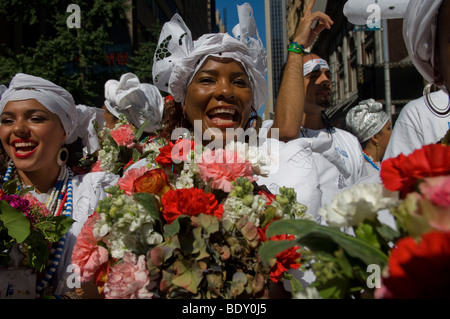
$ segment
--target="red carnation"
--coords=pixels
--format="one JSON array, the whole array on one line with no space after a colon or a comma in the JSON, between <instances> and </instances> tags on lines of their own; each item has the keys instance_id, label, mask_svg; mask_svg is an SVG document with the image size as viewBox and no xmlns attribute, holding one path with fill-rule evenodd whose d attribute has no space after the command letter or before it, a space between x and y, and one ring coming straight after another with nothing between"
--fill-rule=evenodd
<instances>
[{"instance_id":1,"label":"red carnation","mask_svg":"<svg viewBox=\"0 0 450 319\"><path fill-rule=\"evenodd\" d=\"M169 191L162 197L163 215L168 224L172 223L177 217L181 215L196 216L202 213L215 216L220 219L223 213L223 205L219 204L213 194L209 193L205 193L202 189L192 188L188 189L178 189Z\"/></svg>"},{"instance_id":2,"label":"red carnation","mask_svg":"<svg viewBox=\"0 0 450 319\"><path fill-rule=\"evenodd\" d=\"M169 145L164 146L159 149L160 153L154 161L164 167L172 166L174 163L177 164L187 160L187 156L189 155L189 152L195 148L195 142L187 139L179 139L176 143L169 142Z\"/></svg>"},{"instance_id":3,"label":"red carnation","mask_svg":"<svg viewBox=\"0 0 450 319\"><path fill-rule=\"evenodd\" d=\"M276 255L277 260L270 270L270 279L274 282L278 282L282 278L284 273L290 269L298 269L300 266L300 254L298 251L301 247L295 246L282 251ZM293 240L295 237L291 235L278 235L270 238L270 240Z\"/></svg>"},{"instance_id":4,"label":"red carnation","mask_svg":"<svg viewBox=\"0 0 450 319\"><path fill-rule=\"evenodd\" d=\"M389 276L382 279L382 287L375 292L376 298L395 299L446 298L450 298L450 277L447 272L450 268L450 233L434 231L423 235L421 240L417 241L411 237L407 237L398 241L397 247L393 249L388 262Z\"/></svg>"},{"instance_id":5,"label":"red carnation","mask_svg":"<svg viewBox=\"0 0 450 319\"><path fill-rule=\"evenodd\" d=\"M422 147L421 149L415 151L408 156L401 154L397 157L388 159L382 162L380 176L386 189L393 191L400 191L401 198L405 198L406 194L415 190L415 186L420 179L427 177L432 177L446 175L450 174L450 151L450 147L439 144L431 144Z\"/></svg>"}]
</instances>

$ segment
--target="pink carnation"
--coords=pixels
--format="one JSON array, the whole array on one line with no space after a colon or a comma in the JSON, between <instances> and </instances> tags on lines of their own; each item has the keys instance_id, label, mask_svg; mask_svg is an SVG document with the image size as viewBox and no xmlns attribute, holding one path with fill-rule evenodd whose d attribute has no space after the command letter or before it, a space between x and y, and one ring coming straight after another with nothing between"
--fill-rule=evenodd
<instances>
[{"instance_id":1,"label":"pink carnation","mask_svg":"<svg viewBox=\"0 0 450 319\"><path fill-rule=\"evenodd\" d=\"M98 246L97 241L93 234L93 229L97 221L101 218L99 214L95 213L89 217L77 238L73 251L72 258L72 264L76 265L80 268L76 270L78 271L81 277L81 282L86 282L92 279L97 270L105 263L108 262L108 252L104 247Z\"/></svg>"},{"instance_id":2,"label":"pink carnation","mask_svg":"<svg viewBox=\"0 0 450 319\"><path fill-rule=\"evenodd\" d=\"M144 166L140 168L135 168L126 170L123 176L123 177L118 180L118 186L119 184L121 190L123 190L125 194L131 196L133 188L133 184L136 179L142 176L147 172L150 170L145 166Z\"/></svg>"},{"instance_id":3,"label":"pink carnation","mask_svg":"<svg viewBox=\"0 0 450 319\"><path fill-rule=\"evenodd\" d=\"M251 162L241 159L235 151L219 149L211 151L209 148L208 150L204 151L202 155L201 162L197 163L199 173L202 179L207 182L211 182L211 186L215 189L220 189L226 192L231 192L233 185L230 183L240 177L246 177L252 182L258 180L253 175Z\"/></svg>"},{"instance_id":4,"label":"pink carnation","mask_svg":"<svg viewBox=\"0 0 450 319\"><path fill-rule=\"evenodd\" d=\"M118 263L110 268L110 272L108 276L108 280L105 286L104 294L107 299L149 299L153 297L153 293L149 292L146 288L149 284L149 279L148 272L146 269L145 255L140 255L138 259L135 254L130 252L126 252L123 258L123 262Z\"/></svg>"},{"instance_id":5,"label":"pink carnation","mask_svg":"<svg viewBox=\"0 0 450 319\"><path fill-rule=\"evenodd\" d=\"M130 124L125 124L127 125L123 125L116 129L110 131L110 133L112 137L119 146L125 146L130 149L134 147L135 145L135 138L133 128L134 127Z\"/></svg>"},{"instance_id":6,"label":"pink carnation","mask_svg":"<svg viewBox=\"0 0 450 319\"><path fill-rule=\"evenodd\" d=\"M95 163L91 165L90 173L91 172L102 172L103 170L101 169L101 165L100 161L96 161Z\"/></svg>"},{"instance_id":7,"label":"pink carnation","mask_svg":"<svg viewBox=\"0 0 450 319\"><path fill-rule=\"evenodd\" d=\"M438 176L440 177L426 178L425 177L424 182L419 185L420 192L428 199L434 204L443 207L450 208L450 176Z\"/></svg>"}]
</instances>

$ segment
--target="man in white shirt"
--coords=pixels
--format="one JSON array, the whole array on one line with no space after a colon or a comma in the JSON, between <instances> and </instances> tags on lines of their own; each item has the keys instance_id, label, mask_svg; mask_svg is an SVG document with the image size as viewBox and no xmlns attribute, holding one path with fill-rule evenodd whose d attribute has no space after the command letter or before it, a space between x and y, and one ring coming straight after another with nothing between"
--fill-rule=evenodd
<instances>
[{"instance_id":1,"label":"man in white shirt","mask_svg":"<svg viewBox=\"0 0 450 319\"><path fill-rule=\"evenodd\" d=\"M384 160L390 158L396 157L400 154L408 155L416 149L420 149L424 145L436 143L441 140L450 128L450 114L440 117L431 112L427 105L423 96L406 104L401 111L398 118L395 123L391 137L385 153ZM449 105L449 96L443 91L438 91L430 94L429 99L438 107L444 109Z\"/></svg>"},{"instance_id":2,"label":"man in white shirt","mask_svg":"<svg viewBox=\"0 0 450 319\"><path fill-rule=\"evenodd\" d=\"M308 54L303 56L303 67L305 98L304 111L302 124L299 128L286 127L279 123L279 131L280 139L289 134L294 130L298 132L295 137L314 138L324 138L333 140L334 148L339 154L347 170L347 174L338 174L338 176L330 176L326 170L320 172L322 179L327 179L322 182L323 188L322 204L326 204L330 202L333 195L346 187L354 184L361 178L367 175L367 171L364 165L363 155L361 146L358 140L353 134L338 128L333 127L326 117L324 112L331 104L331 84L329 67L326 61L314 54ZM292 99L288 100L289 105L277 103L277 112L279 107L292 108L301 103ZM273 125L273 121L269 120L263 122L263 128L269 129ZM285 135L284 130L289 131L289 133Z\"/></svg>"}]
</instances>

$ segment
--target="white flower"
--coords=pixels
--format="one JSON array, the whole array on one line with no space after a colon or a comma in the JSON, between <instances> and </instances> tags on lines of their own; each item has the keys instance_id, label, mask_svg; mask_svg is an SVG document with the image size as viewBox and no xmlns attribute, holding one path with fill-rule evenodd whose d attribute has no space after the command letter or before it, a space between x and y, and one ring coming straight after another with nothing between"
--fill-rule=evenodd
<instances>
[{"instance_id":1,"label":"white flower","mask_svg":"<svg viewBox=\"0 0 450 319\"><path fill-rule=\"evenodd\" d=\"M100 162L100 167L103 171L110 172L114 169L117 159L119 155L119 150L111 147L107 148L105 148L99 151L98 158Z\"/></svg>"},{"instance_id":2,"label":"white flower","mask_svg":"<svg viewBox=\"0 0 450 319\"><path fill-rule=\"evenodd\" d=\"M358 184L334 196L332 202L328 205L321 208L318 212L320 216L324 217L327 222L330 226L339 228L344 227L354 226L358 225L366 219L373 220L377 215L378 211L394 206L398 204L398 199L395 193L391 193L385 190L381 184Z\"/></svg>"}]
</instances>

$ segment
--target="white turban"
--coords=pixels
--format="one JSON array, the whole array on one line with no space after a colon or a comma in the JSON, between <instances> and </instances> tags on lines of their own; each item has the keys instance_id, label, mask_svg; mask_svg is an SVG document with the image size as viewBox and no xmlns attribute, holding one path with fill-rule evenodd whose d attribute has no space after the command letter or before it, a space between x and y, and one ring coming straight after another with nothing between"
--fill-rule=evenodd
<instances>
[{"instance_id":1,"label":"white turban","mask_svg":"<svg viewBox=\"0 0 450 319\"><path fill-rule=\"evenodd\" d=\"M185 95L187 88L195 74L208 56L229 57L241 62L251 82L254 98L254 106L257 111L266 102L268 91L265 76L267 72L267 62L266 51L260 39L253 15L253 8L247 3L238 7L239 24L233 30L234 37L226 33L206 34L200 37L197 41L193 41L191 33L180 16L176 13L171 20L164 24L160 36L157 49L155 53L153 69L154 83L160 90L170 93L177 102L184 103Z\"/></svg>"},{"instance_id":2,"label":"white turban","mask_svg":"<svg viewBox=\"0 0 450 319\"><path fill-rule=\"evenodd\" d=\"M429 82L434 82L434 74L433 70L434 62L435 40L436 36L437 18L440 6L441 6L443 0L410 0L404 17L403 30L403 36L409 54L415 66L425 79Z\"/></svg>"},{"instance_id":3,"label":"white turban","mask_svg":"<svg viewBox=\"0 0 450 319\"><path fill-rule=\"evenodd\" d=\"M89 151L94 151L98 144L94 132L89 131L87 128L90 124L88 119L84 116L81 124L79 113L84 115L87 110L83 110L84 106L78 109L71 94L63 88L45 79L38 77L21 73L19 73L14 76L9 85L8 89L4 92L0 101L0 114L4 109L8 101L18 101L32 99L36 100L51 112L57 115L61 122L66 134L65 144L69 144L74 143L78 137L82 138L83 144L87 147ZM88 112L93 115L96 112Z\"/></svg>"},{"instance_id":4,"label":"white turban","mask_svg":"<svg viewBox=\"0 0 450 319\"><path fill-rule=\"evenodd\" d=\"M117 119L121 114L125 116L129 122L138 128L147 120L151 120L144 130L149 133L161 128L161 123L164 107L164 101L157 87L153 85L145 83L141 83L136 75L132 73L126 73L121 76L120 81L112 80L108 80L105 84L105 106Z\"/></svg>"},{"instance_id":5,"label":"white turban","mask_svg":"<svg viewBox=\"0 0 450 319\"><path fill-rule=\"evenodd\" d=\"M380 13L379 19L392 19L403 18L404 15L409 2L409 0L348 0L345 4L343 10L344 15L346 16L349 22L355 25L367 25L368 22L372 22L378 12ZM380 10L376 12L375 6Z\"/></svg>"},{"instance_id":6,"label":"white turban","mask_svg":"<svg viewBox=\"0 0 450 319\"><path fill-rule=\"evenodd\" d=\"M362 143L370 139L371 137L380 132L389 119L388 113L384 112L382 104L372 99L368 99L360 102L357 106L353 107L346 115L346 126L358 139L360 143Z\"/></svg>"}]
</instances>

